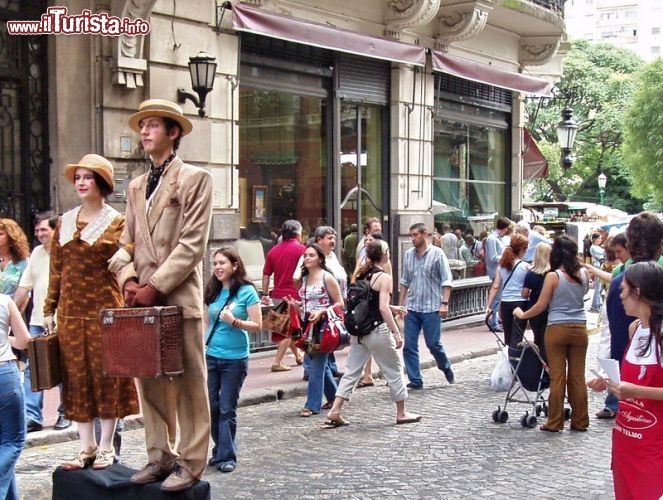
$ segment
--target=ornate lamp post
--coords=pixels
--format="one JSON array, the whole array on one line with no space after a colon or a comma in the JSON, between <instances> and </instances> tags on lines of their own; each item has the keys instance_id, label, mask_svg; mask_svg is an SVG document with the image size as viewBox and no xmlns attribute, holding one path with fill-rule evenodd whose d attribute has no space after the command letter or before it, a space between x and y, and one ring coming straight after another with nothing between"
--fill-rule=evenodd
<instances>
[{"instance_id":1,"label":"ornate lamp post","mask_svg":"<svg viewBox=\"0 0 663 500\"><path fill-rule=\"evenodd\" d=\"M602 171L601 173L597 179L599 190L600 200L600 204L603 205L606 184L607 182L607 177Z\"/></svg>"},{"instance_id":2,"label":"ornate lamp post","mask_svg":"<svg viewBox=\"0 0 663 500\"><path fill-rule=\"evenodd\" d=\"M198 113L200 117L205 116L205 105L206 95L211 91L213 87L217 64L215 57L202 51L195 56L189 57L189 69L193 89L197 95L186 92L184 89L177 89L177 99L179 103L184 103L187 99L191 100L198 109Z\"/></svg>"},{"instance_id":3,"label":"ornate lamp post","mask_svg":"<svg viewBox=\"0 0 663 500\"><path fill-rule=\"evenodd\" d=\"M573 163L574 159L571 154L578 127L576 122L572 117L572 110L568 107L563 109L561 113L562 119L558 124L556 129L558 138L558 142L561 148L561 155L560 164L566 171Z\"/></svg>"}]
</instances>

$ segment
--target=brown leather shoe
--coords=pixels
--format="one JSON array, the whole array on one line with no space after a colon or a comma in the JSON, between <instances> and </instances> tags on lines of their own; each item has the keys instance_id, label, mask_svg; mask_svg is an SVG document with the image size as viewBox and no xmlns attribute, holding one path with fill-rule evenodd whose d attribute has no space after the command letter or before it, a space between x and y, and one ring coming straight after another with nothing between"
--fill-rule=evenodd
<instances>
[{"instance_id":1,"label":"brown leather shoe","mask_svg":"<svg viewBox=\"0 0 663 500\"><path fill-rule=\"evenodd\" d=\"M175 464L172 472L164 481L161 486L161 491L176 492L186 490L198 482L198 479L194 477L185 469L178 464Z\"/></svg>"},{"instance_id":2,"label":"brown leather shoe","mask_svg":"<svg viewBox=\"0 0 663 500\"><path fill-rule=\"evenodd\" d=\"M172 470L163 469L159 464L150 462L143 467L142 469L131 476L130 481L136 484L145 484L163 480L168 477Z\"/></svg>"}]
</instances>

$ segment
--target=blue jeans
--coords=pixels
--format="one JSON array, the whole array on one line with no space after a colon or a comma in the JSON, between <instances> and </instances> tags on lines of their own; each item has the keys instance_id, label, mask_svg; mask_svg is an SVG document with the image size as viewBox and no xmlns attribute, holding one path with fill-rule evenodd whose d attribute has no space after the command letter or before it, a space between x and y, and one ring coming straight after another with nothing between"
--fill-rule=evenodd
<instances>
[{"instance_id":1,"label":"blue jeans","mask_svg":"<svg viewBox=\"0 0 663 500\"><path fill-rule=\"evenodd\" d=\"M592 301L591 308L593 310L598 311L601 309L602 297L601 293L603 288L600 280L599 279L595 279L593 299Z\"/></svg>"},{"instance_id":2,"label":"blue jeans","mask_svg":"<svg viewBox=\"0 0 663 500\"><path fill-rule=\"evenodd\" d=\"M419 349L418 339L420 331L423 329L424 337L426 345L430 352L433 356L439 369L444 371L450 368L450 364L441 342L441 319L437 311L426 313L416 312L408 310L405 320L405 325L403 355L406 371L411 384L417 386L423 385L423 381L420 368Z\"/></svg>"},{"instance_id":3,"label":"blue jeans","mask_svg":"<svg viewBox=\"0 0 663 500\"><path fill-rule=\"evenodd\" d=\"M309 378L307 390L307 400L304 407L315 413L319 413L321 410L323 393L325 398L329 402L333 402L336 395L337 385L332 372L329 361L329 354L325 353L319 353L310 356L311 362L309 370Z\"/></svg>"},{"instance_id":4,"label":"blue jeans","mask_svg":"<svg viewBox=\"0 0 663 500\"><path fill-rule=\"evenodd\" d=\"M222 359L206 355L208 377L207 381L210 407L211 423L211 434L214 444L212 451L214 464L218 466L228 463L237 466L236 446L235 441L237 426L237 409L240 392L248 371L248 358L238 359Z\"/></svg>"},{"instance_id":5,"label":"blue jeans","mask_svg":"<svg viewBox=\"0 0 663 500\"><path fill-rule=\"evenodd\" d=\"M334 352L330 353L328 358L331 370L332 370L332 374L339 372L335 357ZM311 362L310 356L307 354L305 354L303 362L304 376L308 376L310 368Z\"/></svg>"},{"instance_id":6,"label":"blue jeans","mask_svg":"<svg viewBox=\"0 0 663 500\"><path fill-rule=\"evenodd\" d=\"M619 401L619 399L610 392L608 392L608 394L605 399L604 406L607 409L611 410L611 411L616 413L618 409Z\"/></svg>"},{"instance_id":7,"label":"blue jeans","mask_svg":"<svg viewBox=\"0 0 663 500\"><path fill-rule=\"evenodd\" d=\"M9 361L0 364L0 500L18 500L18 490L15 477L15 465L25 444L26 436L26 430L24 400L18 367L14 361Z\"/></svg>"},{"instance_id":8,"label":"blue jeans","mask_svg":"<svg viewBox=\"0 0 663 500\"><path fill-rule=\"evenodd\" d=\"M26 419L35 422L39 424L43 424L43 391L33 392L31 388L31 375L30 366L28 362L24 371L24 392L26 415ZM43 327L36 325L29 325L29 332L32 338L37 337L42 335L44 331ZM60 397L60 404L58 408L58 412L59 416L64 416L64 408L62 396L63 389L62 384L59 385Z\"/></svg>"}]
</instances>

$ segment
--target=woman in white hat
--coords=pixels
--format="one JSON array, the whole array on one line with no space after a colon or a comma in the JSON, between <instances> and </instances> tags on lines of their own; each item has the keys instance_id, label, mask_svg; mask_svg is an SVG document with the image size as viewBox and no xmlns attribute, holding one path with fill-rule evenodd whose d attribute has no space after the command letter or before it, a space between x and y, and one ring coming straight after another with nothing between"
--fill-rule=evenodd
<instances>
[{"instance_id":1,"label":"woman in white hat","mask_svg":"<svg viewBox=\"0 0 663 500\"><path fill-rule=\"evenodd\" d=\"M132 379L107 377L102 374L102 355L99 311L103 308L114 308L123 306L122 296L115 275L109 271L107 261L116 252L125 217L104 202L114 189L113 166L106 158L95 154L87 154L78 163L65 165L64 176L73 184L82 204L63 214L54 235L51 251L49 288L44 308L45 327L50 334L55 330L54 316L57 310L57 330L60 342L62 367L64 371L64 405L67 418L78 423L78 431L80 438L80 451L74 459L63 464L65 470L80 469L91 465L93 469L103 469L112 465L115 456L112 441L117 418L139 413L137 393ZM94 420L97 416L101 421L101 435L98 444L94 432Z\"/></svg>"}]
</instances>

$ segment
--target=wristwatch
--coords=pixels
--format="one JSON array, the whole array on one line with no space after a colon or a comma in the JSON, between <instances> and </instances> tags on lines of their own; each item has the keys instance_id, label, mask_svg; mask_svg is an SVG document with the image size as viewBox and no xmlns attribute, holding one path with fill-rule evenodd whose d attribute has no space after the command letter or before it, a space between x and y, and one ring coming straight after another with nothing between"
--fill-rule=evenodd
<instances>
[{"instance_id":1,"label":"wristwatch","mask_svg":"<svg viewBox=\"0 0 663 500\"><path fill-rule=\"evenodd\" d=\"M448 301L442 301L441 304L444 305L448 305Z\"/></svg>"}]
</instances>

